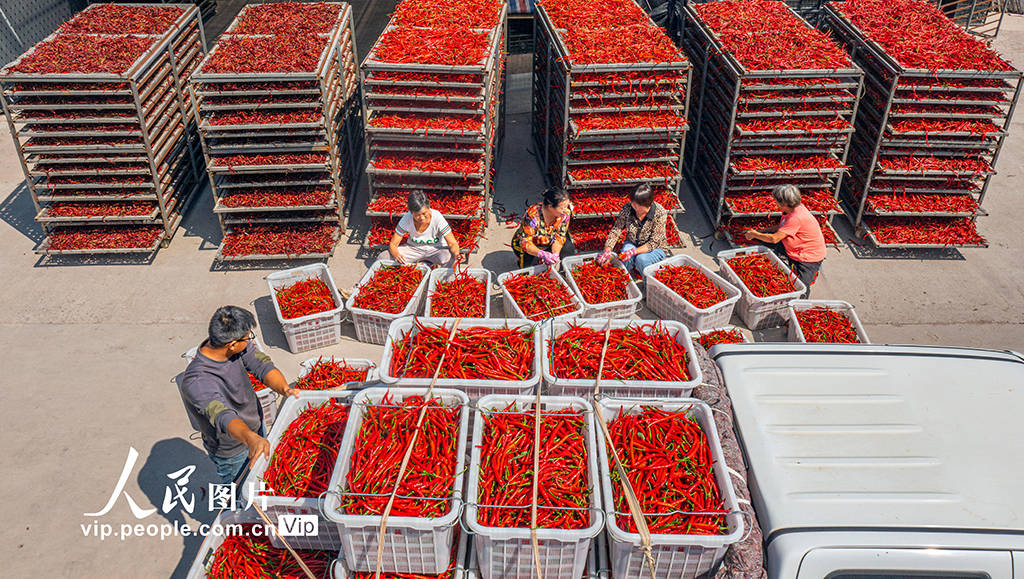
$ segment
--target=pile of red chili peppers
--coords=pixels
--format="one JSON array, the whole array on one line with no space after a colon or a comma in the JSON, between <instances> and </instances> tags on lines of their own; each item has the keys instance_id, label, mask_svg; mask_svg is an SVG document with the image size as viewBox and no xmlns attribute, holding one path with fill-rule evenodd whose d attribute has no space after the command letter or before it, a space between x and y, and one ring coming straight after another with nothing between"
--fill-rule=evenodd
<instances>
[{"instance_id":1,"label":"pile of red chili peppers","mask_svg":"<svg viewBox=\"0 0 1024 579\"><path fill-rule=\"evenodd\" d=\"M286 287L276 290L275 295L275 300L280 310L283 319L292 319L323 312L334 309L339 306L335 302L330 289L324 281L318 278L314 278L297 282Z\"/></svg>"},{"instance_id":2,"label":"pile of red chili peppers","mask_svg":"<svg viewBox=\"0 0 1024 579\"><path fill-rule=\"evenodd\" d=\"M147 37L126 35L93 35L59 34L53 38L37 44L32 51L21 58L10 70L17 73L38 74L107 73L119 74L124 72L158 40L151 36Z\"/></svg>"},{"instance_id":3,"label":"pile of red chili peppers","mask_svg":"<svg viewBox=\"0 0 1024 579\"><path fill-rule=\"evenodd\" d=\"M323 2L276 2L276 3L249 5L237 19L231 34L256 35L330 33L335 27L342 8L342 4Z\"/></svg>"},{"instance_id":4,"label":"pile of red chili peppers","mask_svg":"<svg viewBox=\"0 0 1024 579\"><path fill-rule=\"evenodd\" d=\"M285 224L283 225L236 225L231 232L224 237L221 248L221 254L232 257L255 255L301 255L330 253L336 241L337 225L325 224Z\"/></svg>"},{"instance_id":5,"label":"pile of red chili peppers","mask_svg":"<svg viewBox=\"0 0 1024 579\"><path fill-rule=\"evenodd\" d=\"M486 303L489 298L487 285L484 281L473 276L463 270L457 270L453 276L444 281L440 281L434 286L430 295L430 308L429 317L451 317L484 318L486 311Z\"/></svg>"},{"instance_id":6,"label":"pile of red chili peppers","mask_svg":"<svg viewBox=\"0 0 1024 579\"><path fill-rule=\"evenodd\" d=\"M423 271L413 265L382 265L365 284L361 285L355 298L353 305L357 308L392 314L396 314L404 311L412 299L424 276Z\"/></svg>"},{"instance_id":7,"label":"pile of red chili peppers","mask_svg":"<svg viewBox=\"0 0 1024 579\"><path fill-rule=\"evenodd\" d=\"M224 36L218 40L216 49L211 53L203 67L204 73L271 73L314 72L321 60L322 54L328 43L328 37L324 35L306 34L283 34L271 36Z\"/></svg>"},{"instance_id":8,"label":"pile of red chili peppers","mask_svg":"<svg viewBox=\"0 0 1024 579\"><path fill-rule=\"evenodd\" d=\"M184 12L184 9L172 6L125 6L114 4L103 4L89 8L79 13L69 21L59 27L58 32L64 34L127 34L158 35L166 32Z\"/></svg>"},{"instance_id":9,"label":"pile of red chili peppers","mask_svg":"<svg viewBox=\"0 0 1024 579\"><path fill-rule=\"evenodd\" d=\"M362 382L367 380L371 366L355 367L349 365L345 360L325 359L320 356L307 373L297 380L294 387L300 390L326 390L338 388L350 382Z\"/></svg>"},{"instance_id":10,"label":"pile of red chili peppers","mask_svg":"<svg viewBox=\"0 0 1024 579\"><path fill-rule=\"evenodd\" d=\"M685 382L691 379L687 364L689 359L685 346L678 341L681 337L668 331L660 323L631 325L625 328L610 330L601 378L612 380L631 380ZM604 343L605 331L572 324L568 330L549 341L551 370L555 377L563 379L596 379Z\"/></svg>"},{"instance_id":11,"label":"pile of red chili peppers","mask_svg":"<svg viewBox=\"0 0 1024 579\"><path fill-rule=\"evenodd\" d=\"M528 319L536 321L571 313L579 306L573 299L573 295L567 286L545 272L533 275L523 273L510 275L502 283L519 308Z\"/></svg>"},{"instance_id":12,"label":"pile of red chili peppers","mask_svg":"<svg viewBox=\"0 0 1024 579\"><path fill-rule=\"evenodd\" d=\"M745 343L746 341L742 333L737 329L721 329L717 330L712 330L704 332L700 332L697 341L701 346L708 350L713 346L718 344L741 343Z\"/></svg>"},{"instance_id":13,"label":"pile of red chili peppers","mask_svg":"<svg viewBox=\"0 0 1024 579\"><path fill-rule=\"evenodd\" d=\"M589 260L572 267L571 273L573 281L580 292L584 301L590 304L600 304L628 300L627 287L630 282L629 274L622 268L612 264L600 265L594 260Z\"/></svg>"},{"instance_id":14,"label":"pile of red chili peppers","mask_svg":"<svg viewBox=\"0 0 1024 579\"><path fill-rule=\"evenodd\" d=\"M413 327L393 343L391 363L389 370L390 376L412 378L431 378L437 373L439 378L474 380L501 380L516 381L528 379L534 372L535 351L532 331L527 328L495 328L473 327L468 323L460 325L449 343L450 328L445 325L435 326L424 326L416 319ZM438 369L443 354L445 363Z\"/></svg>"},{"instance_id":15,"label":"pile of red chili peppers","mask_svg":"<svg viewBox=\"0 0 1024 579\"><path fill-rule=\"evenodd\" d=\"M219 201L224 207L237 208L247 207L252 208L322 206L331 203L333 192L328 186L291 186L261 189L257 188L238 188L224 189L224 194Z\"/></svg>"},{"instance_id":16,"label":"pile of red chili peppers","mask_svg":"<svg viewBox=\"0 0 1024 579\"><path fill-rule=\"evenodd\" d=\"M685 265L681 266L669 265L660 268L654 273L654 277L697 309L706 309L726 300L728 295L720 288L698 267Z\"/></svg>"},{"instance_id":17,"label":"pile of red chili peppers","mask_svg":"<svg viewBox=\"0 0 1024 579\"><path fill-rule=\"evenodd\" d=\"M379 153L370 162L371 167L381 170L455 173L464 174L478 174L484 172L484 167L479 155L475 157L432 154L413 154Z\"/></svg>"},{"instance_id":18,"label":"pile of red chili peppers","mask_svg":"<svg viewBox=\"0 0 1024 579\"><path fill-rule=\"evenodd\" d=\"M823 306L818 306L808 309L794 311L799 326L806 342L843 343L860 343L860 339L849 317L843 312Z\"/></svg>"},{"instance_id":19,"label":"pile of red chili peppers","mask_svg":"<svg viewBox=\"0 0 1024 579\"><path fill-rule=\"evenodd\" d=\"M764 254L752 254L748 255L740 255L726 260L727 265L755 297L766 297L795 292L796 288L793 282L795 276L782 270Z\"/></svg>"},{"instance_id":20,"label":"pile of red chili peppers","mask_svg":"<svg viewBox=\"0 0 1024 579\"><path fill-rule=\"evenodd\" d=\"M946 246L969 245L984 245L988 242L977 231L975 220L968 218L913 217L885 218L867 217L863 220L880 244L921 244Z\"/></svg>"},{"instance_id":21,"label":"pile of red chili peppers","mask_svg":"<svg viewBox=\"0 0 1024 579\"><path fill-rule=\"evenodd\" d=\"M379 403L366 405L351 457L341 508L345 513L355 515L381 515L397 482L401 463L412 439L420 409L426 405L427 411L391 511L390 516L436 518L444 515L451 509L450 498L454 490L458 452L459 419L463 408L457 405L445 405L439 397L427 400L420 396L410 396L399 402L387 394Z\"/></svg>"},{"instance_id":22,"label":"pile of red chili peppers","mask_svg":"<svg viewBox=\"0 0 1024 579\"><path fill-rule=\"evenodd\" d=\"M531 524L532 493L535 440L535 411L531 408L518 409L514 403L505 408L485 412L479 476L478 521L482 526L502 528L529 528ZM544 528L580 529L590 526L589 500L593 490L588 479L585 414L574 409L546 410L542 408L540 422L540 451L538 476L537 527Z\"/></svg>"},{"instance_id":23,"label":"pile of red chili peppers","mask_svg":"<svg viewBox=\"0 0 1024 579\"><path fill-rule=\"evenodd\" d=\"M697 422L688 416L689 408L671 412L655 407L642 407L639 413L628 414L623 411L609 423L612 444L609 449L617 453L651 532L655 534L713 535L726 533L724 502L712 469L714 461L707 436ZM637 530L629 511L618 473L613 462L610 467L618 527L635 534Z\"/></svg>"},{"instance_id":24,"label":"pile of red chili peppers","mask_svg":"<svg viewBox=\"0 0 1024 579\"><path fill-rule=\"evenodd\" d=\"M206 576L210 579L260 579L268 577L295 579L305 578L305 573L288 550L275 548L270 543L266 533L256 535L251 533L251 524L250 531L243 535L228 535L217 549ZM296 552L316 577L326 577L330 566L338 554L334 551L320 551L298 550Z\"/></svg>"},{"instance_id":25,"label":"pile of red chili peppers","mask_svg":"<svg viewBox=\"0 0 1024 579\"><path fill-rule=\"evenodd\" d=\"M51 231L49 237L50 241L49 250L126 249L151 248L164 233L164 227L157 225L153 226L131 226L119 227L99 226L65 227L56 228Z\"/></svg>"},{"instance_id":26,"label":"pile of red chili peppers","mask_svg":"<svg viewBox=\"0 0 1024 579\"><path fill-rule=\"evenodd\" d=\"M93 203L56 203L49 206L47 215L53 217L83 217L144 216L148 215L157 209L156 203L139 201L135 202Z\"/></svg>"},{"instance_id":27,"label":"pile of red chili peppers","mask_svg":"<svg viewBox=\"0 0 1024 579\"><path fill-rule=\"evenodd\" d=\"M349 410L348 403L335 399L310 407L302 412L291 422L274 449L269 463L263 475L263 479L274 496L305 498L316 498L327 490L347 422Z\"/></svg>"}]
</instances>

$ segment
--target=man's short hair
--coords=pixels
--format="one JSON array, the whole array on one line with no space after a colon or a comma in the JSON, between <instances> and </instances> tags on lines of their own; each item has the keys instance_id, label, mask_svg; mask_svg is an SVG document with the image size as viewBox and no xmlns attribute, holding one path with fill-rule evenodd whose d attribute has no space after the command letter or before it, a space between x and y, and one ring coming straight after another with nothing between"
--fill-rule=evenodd
<instances>
[{"instance_id":1,"label":"man's short hair","mask_svg":"<svg viewBox=\"0 0 1024 579\"><path fill-rule=\"evenodd\" d=\"M256 325L256 321L254 315L246 309L231 305L220 307L211 318L208 331L209 337L209 344L213 347L223 347L232 342L240 340L247 336Z\"/></svg>"}]
</instances>

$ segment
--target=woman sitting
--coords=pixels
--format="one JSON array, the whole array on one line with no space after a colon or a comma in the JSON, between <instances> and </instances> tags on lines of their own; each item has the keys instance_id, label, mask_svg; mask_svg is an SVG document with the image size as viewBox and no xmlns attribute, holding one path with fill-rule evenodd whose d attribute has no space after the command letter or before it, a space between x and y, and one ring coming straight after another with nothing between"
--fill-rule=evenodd
<instances>
[{"instance_id":1,"label":"woman sitting","mask_svg":"<svg viewBox=\"0 0 1024 579\"><path fill-rule=\"evenodd\" d=\"M511 244L520 268L524 268L541 263L549 265L557 264L561 258L573 255L576 251L568 237L568 230L573 208L567 192L559 188L549 188L544 192L542 202L528 208L519 227L515 233Z\"/></svg>"},{"instance_id":2,"label":"woman sitting","mask_svg":"<svg viewBox=\"0 0 1024 579\"><path fill-rule=\"evenodd\" d=\"M388 251L381 253L378 259L391 259L402 264L409 264L424 261L443 266L454 265L462 261L459 245L450 226L440 212L430 208L429 199L422 190L414 190L409 194L407 202L408 212L402 216L391 239ZM409 241L405 244L401 243L407 235Z\"/></svg>"},{"instance_id":3,"label":"woman sitting","mask_svg":"<svg viewBox=\"0 0 1024 579\"><path fill-rule=\"evenodd\" d=\"M654 193L649 185L643 184L638 186L632 191L629 202L620 211L606 240L604 252L598 258L598 262L603 265L612 259L614 248L625 230L626 238L619 256L627 270L641 276L645 268L666 258L668 245L666 235L667 211L659 204L654 201Z\"/></svg>"},{"instance_id":4,"label":"woman sitting","mask_svg":"<svg viewBox=\"0 0 1024 579\"><path fill-rule=\"evenodd\" d=\"M750 229L743 234L746 239L760 241L770 245L777 254L786 256L794 273L808 288L804 295L809 295L811 286L815 281L826 255L826 246L820 224L803 204L799 188L793 185L780 185L773 190L774 200L782 213L782 217L778 226L762 231Z\"/></svg>"}]
</instances>

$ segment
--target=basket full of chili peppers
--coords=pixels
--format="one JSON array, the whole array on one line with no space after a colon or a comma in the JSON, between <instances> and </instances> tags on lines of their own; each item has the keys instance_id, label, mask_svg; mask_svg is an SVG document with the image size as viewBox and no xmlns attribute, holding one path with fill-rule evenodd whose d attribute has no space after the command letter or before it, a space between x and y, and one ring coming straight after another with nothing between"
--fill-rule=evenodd
<instances>
[{"instance_id":1,"label":"basket full of chili peppers","mask_svg":"<svg viewBox=\"0 0 1024 579\"><path fill-rule=\"evenodd\" d=\"M541 336L536 324L526 320L504 319L465 319L455 328L452 318L415 318L410 316L395 321L391 326L381 362L381 379L384 383L406 386L428 386L437 372L436 386L460 389L474 399L489 394L529 394L539 385L541 377L539 354L541 350Z\"/></svg>"},{"instance_id":2,"label":"basket full of chili peppers","mask_svg":"<svg viewBox=\"0 0 1024 579\"><path fill-rule=\"evenodd\" d=\"M271 447L270 458L260 457L254 461L242 489L244 497L256 501L266 497L266 511L273 521L276 514L292 514L315 515L319 517L318 535L288 537L289 544L295 548L340 550L341 543L337 525L323 517L321 513L322 494L327 491L349 417L351 392L304 392L300 398L288 397L282 406L277 420L268 437ZM275 546L283 548L285 544L275 535L269 538Z\"/></svg>"},{"instance_id":3,"label":"basket full of chili peppers","mask_svg":"<svg viewBox=\"0 0 1024 579\"><path fill-rule=\"evenodd\" d=\"M538 265L511 271L498 275L498 282L502 289L505 317L538 321L550 318L572 318L581 315L584 309L583 304L555 268L547 265Z\"/></svg>"},{"instance_id":4,"label":"basket full of chili peppers","mask_svg":"<svg viewBox=\"0 0 1024 579\"><path fill-rule=\"evenodd\" d=\"M695 346L699 345L708 351L714 346L720 344L743 343L751 343L752 341L742 330L734 326L724 326L695 332L691 332L691 339Z\"/></svg>"},{"instance_id":5,"label":"basket full of chili peppers","mask_svg":"<svg viewBox=\"0 0 1024 579\"><path fill-rule=\"evenodd\" d=\"M741 296L736 306L738 312L747 327L754 330L783 325L786 321L789 302L799 297L808 289L771 250L762 245L719 252L717 258L722 276L741 290Z\"/></svg>"},{"instance_id":6,"label":"basket full of chili peppers","mask_svg":"<svg viewBox=\"0 0 1024 579\"><path fill-rule=\"evenodd\" d=\"M469 535L465 532L458 532L458 543L453 548L453 554L451 563L448 569L439 574L428 574L381 573L381 579L469 579L467 555L469 543ZM348 567L343 559L339 558L333 564L331 579L375 579L375 571L353 571Z\"/></svg>"},{"instance_id":7,"label":"basket full of chili peppers","mask_svg":"<svg viewBox=\"0 0 1024 579\"><path fill-rule=\"evenodd\" d=\"M796 342L837 343L857 343L870 344L867 335L852 305L845 301L833 300L793 300L789 306L789 320L787 334L789 341Z\"/></svg>"},{"instance_id":8,"label":"basket full of chili peppers","mask_svg":"<svg viewBox=\"0 0 1024 579\"><path fill-rule=\"evenodd\" d=\"M293 578L297 579L307 576L292 554L284 548L272 545L268 538L273 532L253 509L244 511L226 511L219 514L212 524L212 528L220 529L225 532L211 532L204 540L194 561L188 570L187 579L255 579L267 577ZM296 554L317 578L327 579L332 561L339 555L335 549L319 550L309 550L296 547ZM237 530L229 533L228 528Z\"/></svg>"},{"instance_id":9,"label":"basket full of chili peppers","mask_svg":"<svg viewBox=\"0 0 1024 579\"><path fill-rule=\"evenodd\" d=\"M396 319L416 313L428 283L430 270L426 264L403 265L387 260L377 260L362 278L351 295L346 305L351 314L355 327L357 339L362 342L377 344L384 344L387 339L390 325Z\"/></svg>"},{"instance_id":10,"label":"basket full of chili peppers","mask_svg":"<svg viewBox=\"0 0 1024 579\"><path fill-rule=\"evenodd\" d=\"M301 363L298 378L292 387L302 390L325 390L338 389L349 383L375 381L379 379L379 375L376 363L368 359L356 358L340 358L319 356L315 358L309 358Z\"/></svg>"},{"instance_id":11,"label":"basket full of chili peppers","mask_svg":"<svg viewBox=\"0 0 1024 579\"><path fill-rule=\"evenodd\" d=\"M625 499L624 482L611 459L611 452L615 452L622 464L625 476L631 486L650 531L655 576L688 579L697 577L716 566L730 546L744 535L745 522L739 510L710 407L695 399L638 401L607 398L598 401L601 417L609 427L610 439L598 428L599 463L612 571L614 577L641 577L649 573L644 563L644 553L634 519Z\"/></svg>"},{"instance_id":12,"label":"basket full of chili peppers","mask_svg":"<svg viewBox=\"0 0 1024 579\"><path fill-rule=\"evenodd\" d=\"M382 518L393 492L395 496L384 535L382 571L390 573L440 574L451 565L461 507L469 422L468 397L458 390L436 389L430 393L424 388L368 388L355 396L349 422L324 504L324 514L340 528L343 558L350 569L362 572L376 570L379 532ZM401 466L411 444L413 445L407 467L403 474ZM417 431L417 424L422 412L423 420Z\"/></svg>"},{"instance_id":13,"label":"basket full of chili peppers","mask_svg":"<svg viewBox=\"0 0 1024 579\"><path fill-rule=\"evenodd\" d=\"M427 317L435 317L490 318L490 290L492 273L488 270L480 268L453 269L439 268L431 272L425 303L424 312Z\"/></svg>"},{"instance_id":14,"label":"basket full of chili peppers","mask_svg":"<svg viewBox=\"0 0 1024 579\"><path fill-rule=\"evenodd\" d=\"M569 257L562 261L566 280L584 306L583 318L606 318L627 319L632 317L643 298L643 294L619 259L614 259L606 265L599 265L596 260L600 253L591 253Z\"/></svg>"},{"instance_id":15,"label":"basket full of chili peppers","mask_svg":"<svg viewBox=\"0 0 1024 579\"><path fill-rule=\"evenodd\" d=\"M556 320L542 326L542 345L541 368L549 392L556 395L585 396L593 392L600 367L600 391L607 395L623 397L669 397L688 396L696 385L700 384L702 375L686 325L673 321L614 320L578 319L574 320ZM602 350L605 355L602 368Z\"/></svg>"},{"instance_id":16,"label":"basket full of chili peppers","mask_svg":"<svg viewBox=\"0 0 1024 579\"><path fill-rule=\"evenodd\" d=\"M651 265L644 272L647 290L646 304L659 318L675 320L684 323L690 330L701 330L728 324L741 293L739 289L688 255L681 254Z\"/></svg>"},{"instance_id":17,"label":"basket full of chili peppers","mask_svg":"<svg viewBox=\"0 0 1024 579\"><path fill-rule=\"evenodd\" d=\"M338 343L341 338L341 320L344 304L327 265L322 262L271 273L266 278L278 320L284 332L290 352L297 353Z\"/></svg>"},{"instance_id":18,"label":"basket full of chili peppers","mask_svg":"<svg viewBox=\"0 0 1024 579\"><path fill-rule=\"evenodd\" d=\"M466 523L473 535L476 558L483 577L531 577L536 575L531 544L533 470L536 442L536 397L492 395L479 399L475 413L471 461L468 475ZM540 400L540 428L537 510L537 534L543 577L571 579L582 576L590 546L604 525L599 509L600 505L595 429L592 405L582 398L542 396Z\"/></svg>"}]
</instances>

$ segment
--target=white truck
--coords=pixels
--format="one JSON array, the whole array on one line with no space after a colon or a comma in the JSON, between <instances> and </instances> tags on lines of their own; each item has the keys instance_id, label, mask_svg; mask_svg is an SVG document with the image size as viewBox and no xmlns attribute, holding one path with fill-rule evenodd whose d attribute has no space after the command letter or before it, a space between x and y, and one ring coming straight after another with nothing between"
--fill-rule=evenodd
<instances>
[{"instance_id":1,"label":"white truck","mask_svg":"<svg viewBox=\"0 0 1024 579\"><path fill-rule=\"evenodd\" d=\"M1024 358L1018 353L947 347L862 346L759 343L717 346L711 350L732 401L735 426L747 467L748 486L764 538L766 571L771 579L957 578L1024 579Z\"/></svg>"}]
</instances>

